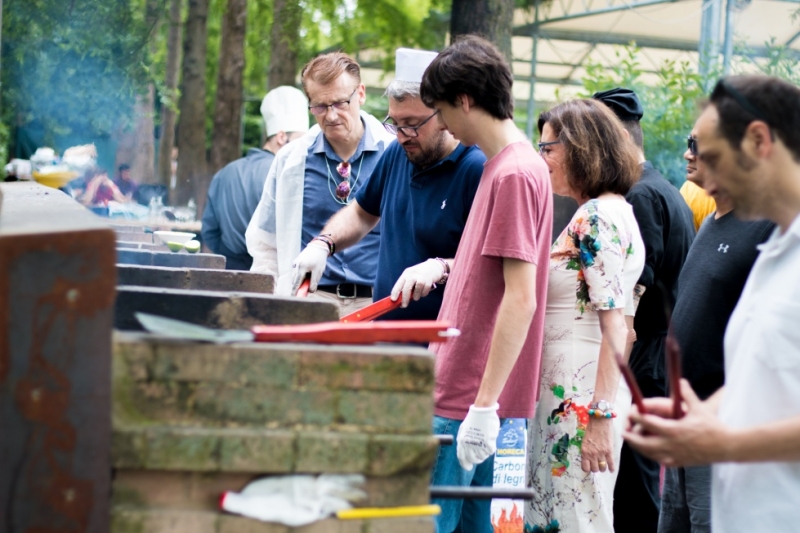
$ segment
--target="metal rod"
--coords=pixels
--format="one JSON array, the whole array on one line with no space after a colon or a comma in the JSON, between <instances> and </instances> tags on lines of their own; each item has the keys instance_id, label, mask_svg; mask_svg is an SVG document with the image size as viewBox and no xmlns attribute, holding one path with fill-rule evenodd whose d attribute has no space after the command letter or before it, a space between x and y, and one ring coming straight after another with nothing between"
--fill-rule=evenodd
<instances>
[{"instance_id":1,"label":"metal rod","mask_svg":"<svg viewBox=\"0 0 800 533\"><path fill-rule=\"evenodd\" d=\"M511 499L524 500L528 501L533 499L535 495L534 491L528 488L524 489L491 488L473 487L448 486L432 486L430 489L430 497L441 499Z\"/></svg>"},{"instance_id":2,"label":"metal rod","mask_svg":"<svg viewBox=\"0 0 800 533\"><path fill-rule=\"evenodd\" d=\"M726 76L730 73L730 65L733 52L733 13L735 0L727 0L726 9L725 32L724 41L723 64L723 75Z\"/></svg>"},{"instance_id":3,"label":"metal rod","mask_svg":"<svg viewBox=\"0 0 800 533\"><path fill-rule=\"evenodd\" d=\"M529 82L529 96L527 106L526 129L526 136L533 142L533 130L535 107L535 93L536 73L539 35L539 16L540 0L535 0L535 14L534 23L531 31L532 45L532 51Z\"/></svg>"},{"instance_id":4,"label":"metal rod","mask_svg":"<svg viewBox=\"0 0 800 533\"><path fill-rule=\"evenodd\" d=\"M570 15L566 15L541 21L542 25L581 18L627 10L632 10L636 8L669 3L675 3L679 0L646 0L646 1L635 3L625 3L622 5L604 8L591 11L587 11Z\"/></svg>"},{"instance_id":5,"label":"metal rod","mask_svg":"<svg viewBox=\"0 0 800 533\"><path fill-rule=\"evenodd\" d=\"M439 434L434 436L438 441L439 446L448 446L454 444L454 436L447 434Z\"/></svg>"}]
</instances>

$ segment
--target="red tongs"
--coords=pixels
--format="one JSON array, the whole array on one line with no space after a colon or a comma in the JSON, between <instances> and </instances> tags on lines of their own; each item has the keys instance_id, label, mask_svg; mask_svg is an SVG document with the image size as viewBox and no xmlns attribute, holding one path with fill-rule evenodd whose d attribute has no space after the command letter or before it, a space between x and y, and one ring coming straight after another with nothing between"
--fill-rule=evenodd
<instances>
[{"instance_id":1,"label":"red tongs","mask_svg":"<svg viewBox=\"0 0 800 533\"><path fill-rule=\"evenodd\" d=\"M340 318L340 321L344 323L361 322L366 322L371 321L386 313L399 307L402 302L402 298L398 297L397 301L393 301L388 296L357 311Z\"/></svg>"}]
</instances>

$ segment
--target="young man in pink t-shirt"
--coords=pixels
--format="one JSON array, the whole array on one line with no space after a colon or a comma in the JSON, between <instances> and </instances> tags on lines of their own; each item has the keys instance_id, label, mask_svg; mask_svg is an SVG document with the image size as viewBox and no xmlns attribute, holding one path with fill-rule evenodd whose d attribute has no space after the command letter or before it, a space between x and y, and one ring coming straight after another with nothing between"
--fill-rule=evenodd
<instances>
[{"instance_id":1,"label":"young man in pink t-shirt","mask_svg":"<svg viewBox=\"0 0 800 533\"><path fill-rule=\"evenodd\" d=\"M436 379L434 433L457 434L456 446L441 448L433 474L433 485L492 486L493 460L501 418L533 416L539 378L552 222L552 195L547 166L513 122L512 74L506 61L494 45L478 37L467 36L446 49L427 67L420 90L424 103L437 110L439 119L456 138L466 145L478 145L488 158L449 278L439 316L461 330L461 336L446 343L433 345L436 356ZM462 531L491 533L490 500L439 500L443 513L436 519L439 533Z\"/></svg>"}]
</instances>

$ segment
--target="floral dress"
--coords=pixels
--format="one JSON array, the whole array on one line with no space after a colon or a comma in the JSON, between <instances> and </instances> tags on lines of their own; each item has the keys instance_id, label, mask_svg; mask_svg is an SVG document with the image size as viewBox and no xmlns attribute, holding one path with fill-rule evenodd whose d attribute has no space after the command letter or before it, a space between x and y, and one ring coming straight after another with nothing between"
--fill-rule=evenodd
<instances>
[{"instance_id":1,"label":"floral dress","mask_svg":"<svg viewBox=\"0 0 800 533\"><path fill-rule=\"evenodd\" d=\"M589 421L588 408L593 399L601 337L597 311L624 308L628 316L633 314L632 296L634 287L643 269L645 250L631 206L620 197L615 195L591 200L582 205L551 248L540 394L535 417L529 421L527 480L537 496L525 506L525 533L584 532L613 533L613 495L616 472L586 473L581 470L581 445ZM618 418L613 419L615 464L618 465L622 443L621 434L631 402L630 391L621 379L614 403Z\"/></svg>"}]
</instances>

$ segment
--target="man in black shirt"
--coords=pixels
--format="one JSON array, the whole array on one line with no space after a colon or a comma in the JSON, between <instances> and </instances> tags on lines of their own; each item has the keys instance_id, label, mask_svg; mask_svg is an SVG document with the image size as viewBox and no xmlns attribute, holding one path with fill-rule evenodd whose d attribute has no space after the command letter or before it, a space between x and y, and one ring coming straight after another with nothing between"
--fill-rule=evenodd
<instances>
[{"instance_id":1,"label":"man in black shirt","mask_svg":"<svg viewBox=\"0 0 800 533\"><path fill-rule=\"evenodd\" d=\"M682 350L682 367L684 376L701 399L705 400L724 384L723 338L728 321L736 305L752 266L758 255L757 245L764 242L774 230L774 224L768 221L749 222L734 218L732 199L723 195L715 196L717 208L703 223L691 247L679 279L677 300L672 318L672 326L677 341ZM666 469L658 533L709 533L711 521L711 465ZM684 157L687 161L687 172L697 184L703 185L703 172L694 152L696 146L691 139Z\"/></svg>"},{"instance_id":2,"label":"man in black shirt","mask_svg":"<svg viewBox=\"0 0 800 533\"><path fill-rule=\"evenodd\" d=\"M666 180L645 158L643 151L643 136L640 121L643 110L636 94L628 89L617 88L594 94L593 98L605 103L621 120L632 141L638 147L642 171L640 180L625 197L632 206L646 248L645 267L636 287L641 296L633 323L636 339L630 357L629 362L645 397L665 396L665 341L667 329L665 306L670 307L674 301L677 281L695 233L692 213L677 189ZM616 533L655 533L658 522L660 500L659 493L659 464L638 454L625 443L622 450L614 498L614 524Z\"/></svg>"}]
</instances>

